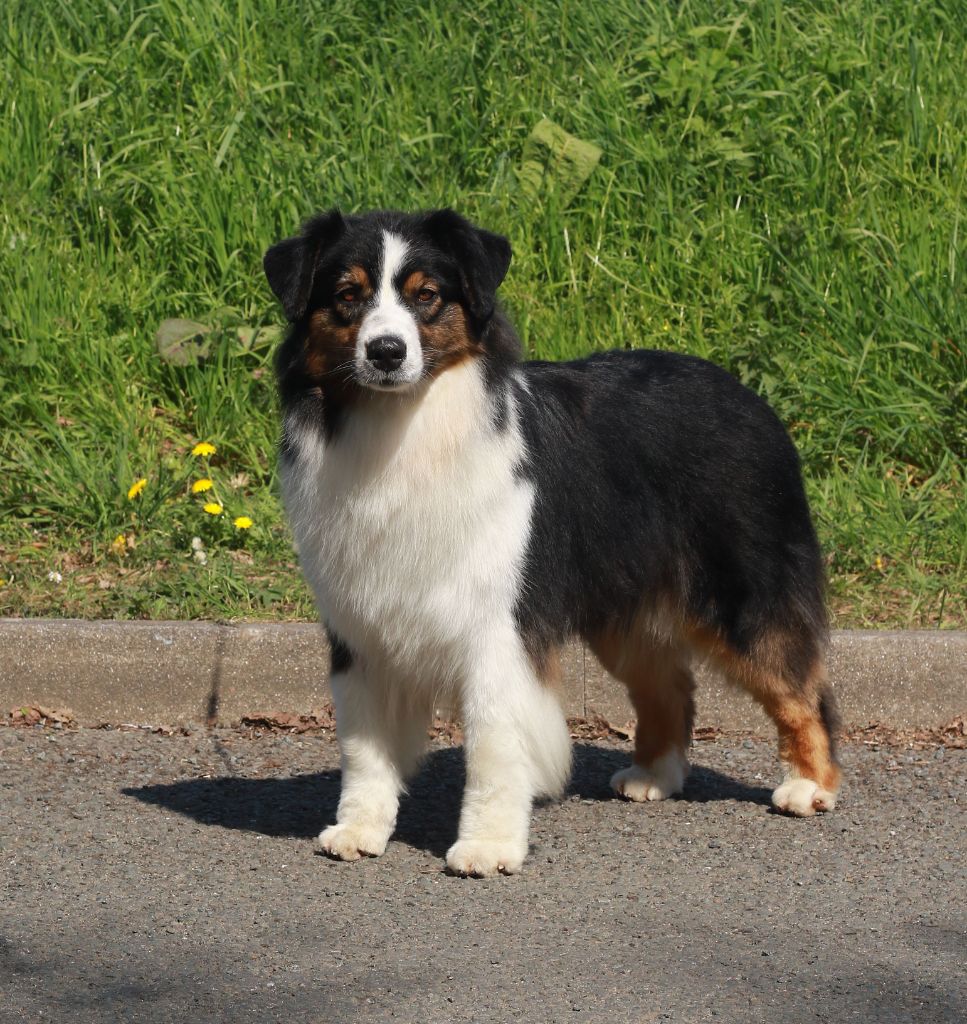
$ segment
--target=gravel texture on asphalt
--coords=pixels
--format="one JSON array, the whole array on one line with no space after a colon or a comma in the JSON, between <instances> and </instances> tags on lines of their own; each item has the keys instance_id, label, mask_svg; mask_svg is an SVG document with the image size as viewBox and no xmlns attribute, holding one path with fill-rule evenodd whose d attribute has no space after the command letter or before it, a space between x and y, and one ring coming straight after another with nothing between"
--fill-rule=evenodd
<instances>
[{"instance_id":1,"label":"gravel texture on asphalt","mask_svg":"<svg viewBox=\"0 0 967 1024\"><path fill-rule=\"evenodd\" d=\"M574 779L565 800L535 810L530 857L521 876L474 881L445 875L441 858L455 836L463 772L461 751L438 739L402 808L397 833L384 857L345 865L314 854L310 839L332 818L338 795L338 750L331 736L269 733L260 737L227 730L170 736L118 731L0 728L0 1021L272 1022L462 1022L963 1021L965 1009L965 751L845 744L842 753L846 782L840 808L826 816L796 821L770 812L769 793L779 771L772 744L725 736L693 747L694 768L683 799L639 806L610 798L608 778L629 756L629 744L576 742Z\"/></svg>"}]
</instances>

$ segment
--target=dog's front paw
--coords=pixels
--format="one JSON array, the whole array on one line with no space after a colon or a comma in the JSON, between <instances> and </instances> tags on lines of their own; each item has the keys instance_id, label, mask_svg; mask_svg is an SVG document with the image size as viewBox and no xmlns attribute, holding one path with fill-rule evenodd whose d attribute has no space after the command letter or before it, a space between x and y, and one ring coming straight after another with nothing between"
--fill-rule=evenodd
<instances>
[{"instance_id":1,"label":"dog's front paw","mask_svg":"<svg viewBox=\"0 0 967 1024\"><path fill-rule=\"evenodd\" d=\"M379 856L385 851L389 837L387 830L363 824L343 823L330 826L323 830L318 837L316 843L318 849L332 857L346 861L355 861L364 856L373 857Z\"/></svg>"},{"instance_id":2,"label":"dog's front paw","mask_svg":"<svg viewBox=\"0 0 967 1024\"><path fill-rule=\"evenodd\" d=\"M836 799L835 794L822 788L815 781L804 778L788 778L772 793L772 804L778 810L797 817L813 816L817 811L829 811L835 807Z\"/></svg>"},{"instance_id":3,"label":"dog's front paw","mask_svg":"<svg viewBox=\"0 0 967 1024\"><path fill-rule=\"evenodd\" d=\"M452 872L463 876L482 877L490 877L499 874L516 874L521 871L526 852L526 843L522 845L509 841L473 840L459 840L449 850L446 857L447 868Z\"/></svg>"},{"instance_id":4,"label":"dog's front paw","mask_svg":"<svg viewBox=\"0 0 967 1024\"><path fill-rule=\"evenodd\" d=\"M611 779L611 787L619 795L636 802L656 801L663 800L682 791L689 766L685 757L679 751L670 751L646 767L636 764L615 773Z\"/></svg>"}]
</instances>

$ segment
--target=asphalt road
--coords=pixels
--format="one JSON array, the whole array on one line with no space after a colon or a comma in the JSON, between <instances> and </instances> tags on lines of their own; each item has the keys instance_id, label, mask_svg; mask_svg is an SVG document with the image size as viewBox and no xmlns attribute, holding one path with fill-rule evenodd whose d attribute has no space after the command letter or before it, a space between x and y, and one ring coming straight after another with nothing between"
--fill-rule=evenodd
<instances>
[{"instance_id":1,"label":"asphalt road","mask_svg":"<svg viewBox=\"0 0 967 1024\"><path fill-rule=\"evenodd\" d=\"M626 744L578 744L575 778L567 799L535 812L531 856L521 877L471 880L444 875L441 857L454 836L462 774L460 750L438 745L404 806L396 838L383 858L345 865L313 854L310 838L331 818L338 792L337 750L331 738L269 734L258 739L227 731L170 737L140 733L0 728L0 1021L306 1022L635 1022L964 1021L966 1002L965 751L845 746L846 785L840 809L825 817L797 821L770 813L767 799L777 768L772 745L742 738L697 744L685 798L656 805L633 805L610 798L606 780L629 757Z\"/></svg>"}]
</instances>

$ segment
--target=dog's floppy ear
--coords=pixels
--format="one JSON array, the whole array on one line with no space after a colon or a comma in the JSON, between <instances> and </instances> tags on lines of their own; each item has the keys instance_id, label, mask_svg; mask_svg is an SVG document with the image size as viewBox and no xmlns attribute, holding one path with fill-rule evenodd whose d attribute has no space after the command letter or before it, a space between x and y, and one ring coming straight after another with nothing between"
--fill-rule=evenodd
<instances>
[{"instance_id":1,"label":"dog's floppy ear","mask_svg":"<svg viewBox=\"0 0 967 1024\"><path fill-rule=\"evenodd\" d=\"M470 313L477 321L486 321L493 313L496 291L506 274L511 260L511 246L506 238L475 226L451 209L442 209L429 214L426 221L426 229L435 242L445 251L453 256L458 266L463 289Z\"/></svg>"},{"instance_id":2,"label":"dog's floppy ear","mask_svg":"<svg viewBox=\"0 0 967 1024\"><path fill-rule=\"evenodd\" d=\"M324 250L336 242L346 229L345 221L338 209L306 221L298 236L284 240L270 247L263 258L263 268L271 288L280 301L289 321L294 322L302 318L307 310L320 257Z\"/></svg>"}]
</instances>

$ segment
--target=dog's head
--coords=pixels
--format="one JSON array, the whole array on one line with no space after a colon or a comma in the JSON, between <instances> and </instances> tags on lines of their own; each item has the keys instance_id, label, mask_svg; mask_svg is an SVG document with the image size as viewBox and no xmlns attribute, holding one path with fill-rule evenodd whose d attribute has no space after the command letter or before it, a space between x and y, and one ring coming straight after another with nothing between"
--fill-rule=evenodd
<instances>
[{"instance_id":1,"label":"dog's head","mask_svg":"<svg viewBox=\"0 0 967 1024\"><path fill-rule=\"evenodd\" d=\"M263 258L266 275L290 322L301 326L303 370L307 379L324 388L327 383L352 384L383 391L407 388L460 361L484 353L486 329L494 313L495 294L508 269L512 253L507 239L476 227L450 209L415 215L381 212L346 217L336 210L307 221L299 235L273 245Z\"/></svg>"}]
</instances>

